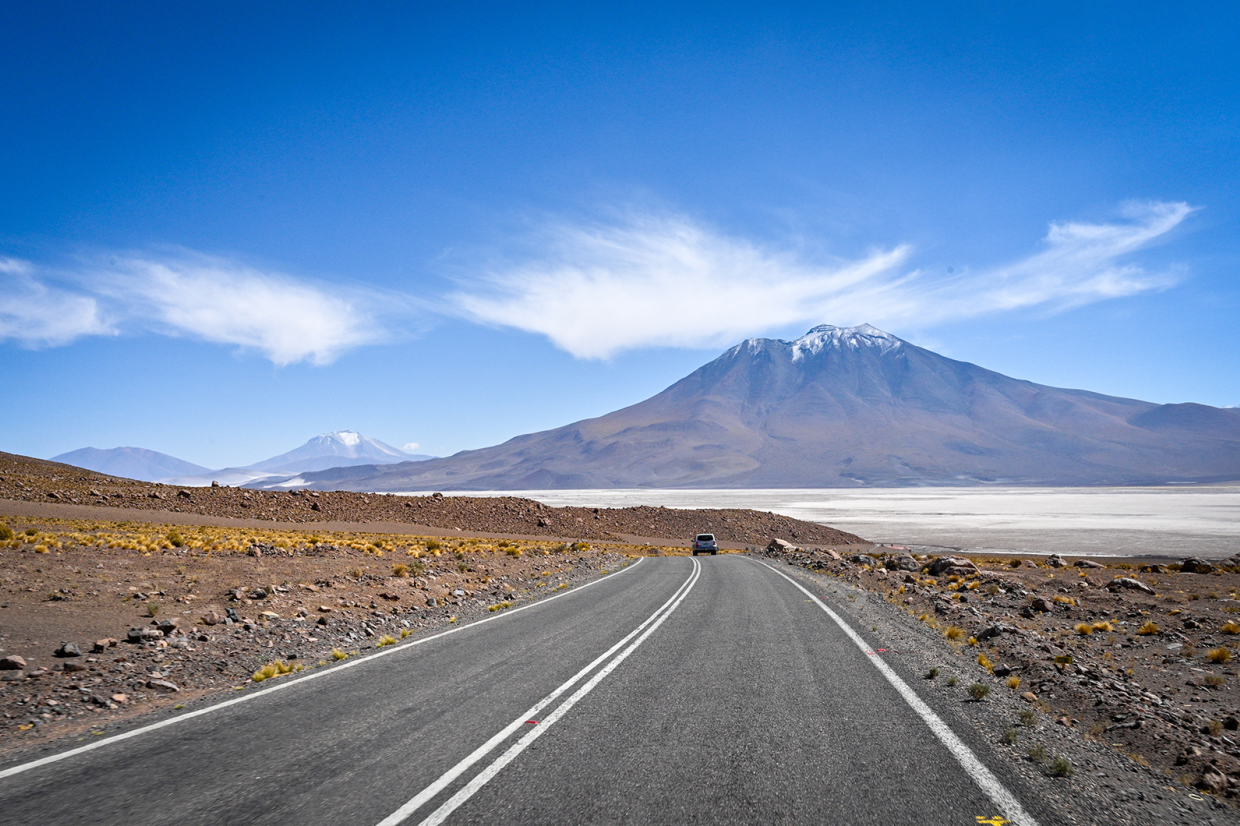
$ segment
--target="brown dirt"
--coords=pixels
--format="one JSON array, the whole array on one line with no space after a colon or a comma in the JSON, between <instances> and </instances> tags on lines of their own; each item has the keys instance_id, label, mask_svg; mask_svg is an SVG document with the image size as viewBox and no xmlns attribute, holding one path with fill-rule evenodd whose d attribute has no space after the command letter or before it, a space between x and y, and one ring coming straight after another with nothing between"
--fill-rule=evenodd
<instances>
[{"instance_id":1,"label":"brown dirt","mask_svg":"<svg viewBox=\"0 0 1240 826\"><path fill-rule=\"evenodd\" d=\"M275 522L339 526L343 523L391 523L420 529L422 533L485 534L623 542L686 543L698 532L713 532L725 548L763 547L770 538L779 537L801 544L836 545L866 544L864 539L826 526L769 513L743 509L682 510L647 506L623 508L550 507L532 500L515 497L407 496L345 492L276 492L230 488L180 488L111 477L67 465L0 452L0 500L158 512L238 520L251 524ZM69 516L73 511L61 511L57 515Z\"/></svg>"},{"instance_id":2,"label":"brown dirt","mask_svg":"<svg viewBox=\"0 0 1240 826\"><path fill-rule=\"evenodd\" d=\"M907 551L882 547L868 557L832 558L830 552L797 549L769 550L767 554L840 579L880 595L943 634L945 642L981 676L1008 668L1019 683L1012 691L1025 696L1030 708L1085 737L1104 743L1176 781L1234 799L1240 796L1240 691L1235 658L1240 657L1240 557L1233 557L1206 574L1182 572L1178 560L1109 560L1066 557L1066 567L1053 567L1049 557L1014 558L959 554L978 565L977 574L929 576L928 567L937 557L917 556L919 571L885 570L881 567ZM1118 577L1134 578L1154 589L1155 595L1109 585ZM1000 624L1008 628L986 639L986 631ZM1076 567L1076 562L1104 564L1100 567Z\"/></svg>"}]
</instances>

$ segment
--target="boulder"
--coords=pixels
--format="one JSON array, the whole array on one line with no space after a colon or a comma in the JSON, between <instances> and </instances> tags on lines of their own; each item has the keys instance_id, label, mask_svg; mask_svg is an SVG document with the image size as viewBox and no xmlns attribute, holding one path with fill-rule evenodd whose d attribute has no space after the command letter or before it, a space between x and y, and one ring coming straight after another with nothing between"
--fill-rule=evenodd
<instances>
[{"instance_id":1,"label":"boulder","mask_svg":"<svg viewBox=\"0 0 1240 826\"><path fill-rule=\"evenodd\" d=\"M106 638L94 641L92 648L92 653L104 653L107 649L115 647L118 645L118 641L113 638Z\"/></svg>"},{"instance_id":2,"label":"boulder","mask_svg":"<svg viewBox=\"0 0 1240 826\"><path fill-rule=\"evenodd\" d=\"M1002 623L999 623L988 627L977 634L975 638L981 641L1001 636L1000 635L1006 633L1013 633L1017 630L1013 627Z\"/></svg>"},{"instance_id":3,"label":"boulder","mask_svg":"<svg viewBox=\"0 0 1240 826\"><path fill-rule=\"evenodd\" d=\"M848 560L856 564L867 565L874 567L880 567L878 560L870 555L864 554L854 554Z\"/></svg>"},{"instance_id":4,"label":"boulder","mask_svg":"<svg viewBox=\"0 0 1240 826\"><path fill-rule=\"evenodd\" d=\"M766 547L766 551L777 551L788 552L796 550L796 546L793 545L785 540L777 538L772 538Z\"/></svg>"},{"instance_id":5,"label":"boulder","mask_svg":"<svg viewBox=\"0 0 1240 826\"><path fill-rule=\"evenodd\" d=\"M1194 557L1183 559L1180 565L1181 572L1185 573L1208 574L1214 571L1214 566L1204 560Z\"/></svg>"},{"instance_id":6,"label":"boulder","mask_svg":"<svg viewBox=\"0 0 1240 826\"><path fill-rule=\"evenodd\" d=\"M1212 794L1218 794L1226 790L1228 786L1228 780L1227 776L1213 766L1207 766L1203 772L1202 776L1196 783L1197 788Z\"/></svg>"},{"instance_id":7,"label":"boulder","mask_svg":"<svg viewBox=\"0 0 1240 826\"><path fill-rule=\"evenodd\" d=\"M890 557L884 562L887 569L895 571L918 571L921 567L919 563L909 555L901 555Z\"/></svg>"},{"instance_id":8,"label":"boulder","mask_svg":"<svg viewBox=\"0 0 1240 826\"><path fill-rule=\"evenodd\" d=\"M164 618L166 619L159 620L155 627L166 635L171 634L179 625L179 619L175 618Z\"/></svg>"},{"instance_id":9,"label":"boulder","mask_svg":"<svg viewBox=\"0 0 1240 826\"><path fill-rule=\"evenodd\" d=\"M18 671L22 670L26 667L27 663L21 656L15 655L10 655L0 658L0 670L9 671Z\"/></svg>"},{"instance_id":10,"label":"boulder","mask_svg":"<svg viewBox=\"0 0 1240 826\"><path fill-rule=\"evenodd\" d=\"M213 626L217 624L222 620L218 613L213 610L205 612L201 619L202 623L207 626Z\"/></svg>"},{"instance_id":11,"label":"boulder","mask_svg":"<svg viewBox=\"0 0 1240 826\"><path fill-rule=\"evenodd\" d=\"M1046 559L1047 566L1048 565L1055 568L1062 568L1067 566L1069 564L1058 554L1053 554Z\"/></svg>"},{"instance_id":12,"label":"boulder","mask_svg":"<svg viewBox=\"0 0 1240 826\"><path fill-rule=\"evenodd\" d=\"M130 628L127 634L127 640L132 643L146 642L158 640L163 638L163 632L155 628Z\"/></svg>"},{"instance_id":13,"label":"boulder","mask_svg":"<svg viewBox=\"0 0 1240 826\"><path fill-rule=\"evenodd\" d=\"M1081 568L1098 569L1103 568L1106 566L1091 560L1079 559L1074 563L1075 567Z\"/></svg>"},{"instance_id":14,"label":"boulder","mask_svg":"<svg viewBox=\"0 0 1240 826\"><path fill-rule=\"evenodd\" d=\"M1053 611L1053 603L1043 597L1035 597L1032 601L1029 607L1034 611L1045 613Z\"/></svg>"},{"instance_id":15,"label":"boulder","mask_svg":"<svg viewBox=\"0 0 1240 826\"><path fill-rule=\"evenodd\" d=\"M1115 591L1121 589L1125 589L1136 590L1153 596L1156 592L1149 586L1133 578L1127 577L1117 577L1108 584L1108 589Z\"/></svg>"},{"instance_id":16,"label":"boulder","mask_svg":"<svg viewBox=\"0 0 1240 826\"><path fill-rule=\"evenodd\" d=\"M61 646L54 652L54 656L64 658L83 656L80 648L76 643L70 642L62 642Z\"/></svg>"},{"instance_id":17,"label":"boulder","mask_svg":"<svg viewBox=\"0 0 1240 826\"><path fill-rule=\"evenodd\" d=\"M147 688L167 693L174 693L180 691L179 687L168 681L161 679L151 679L146 682Z\"/></svg>"},{"instance_id":18,"label":"boulder","mask_svg":"<svg viewBox=\"0 0 1240 826\"><path fill-rule=\"evenodd\" d=\"M947 556L935 559L930 566L928 572L933 576L958 574L961 569L969 573L979 573L978 567L972 560L962 557Z\"/></svg>"}]
</instances>

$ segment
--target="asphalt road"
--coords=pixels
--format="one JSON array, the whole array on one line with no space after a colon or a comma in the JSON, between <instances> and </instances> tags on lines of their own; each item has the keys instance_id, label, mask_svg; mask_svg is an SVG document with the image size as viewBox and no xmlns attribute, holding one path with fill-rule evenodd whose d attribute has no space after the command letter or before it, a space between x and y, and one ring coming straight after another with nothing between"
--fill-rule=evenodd
<instances>
[{"instance_id":1,"label":"asphalt road","mask_svg":"<svg viewBox=\"0 0 1240 826\"><path fill-rule=\"evenodd\" d=\"M951 708L930 707L915 695L917 676L903 673L897 658L870 650L861 630L845 631L820 602L754 558L724 555L698 558L651 558L557 598L337 668L315 671L313 679L282 678L273 688L186 719L39 765L5 765L0 773L0 821L6 824L238 824L677 823L971 824L997 817L1023 823L1056 823L990 755Z\"/></svg>"}]
</instances>

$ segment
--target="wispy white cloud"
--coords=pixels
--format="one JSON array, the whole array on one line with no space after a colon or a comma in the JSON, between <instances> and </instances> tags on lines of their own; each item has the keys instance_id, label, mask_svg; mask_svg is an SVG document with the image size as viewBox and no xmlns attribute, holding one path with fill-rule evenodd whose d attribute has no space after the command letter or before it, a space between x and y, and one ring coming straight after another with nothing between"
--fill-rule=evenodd
<instances>
[{"instance_id":1,"label":"wispy white cloud","mask_svg":"<svg viewBox=\"0 0 1240 826\"><path fill-rule=\"evenodd\" d=\"M410 442L403 445L402 450L406 452L411 452L415 451L420 447L419 443L414 442Z\"/></svg>"},{"instance_id":2,"label":"wispy white cloud","mask_svg":"<svg viewBox=\"0 0 1240 826\"><path fill-rule=\"evenodd\" d=\"M350 349L387 340L395 335L385 321L394 314L406 320L416 313L412 299L371 290L320 285L224 258L179 250L158 255L134 255L95 260L72 269L43 272L30 262L0 258L0 282L5 286L0 302L0 339L11 339L31 347L63 345L82 337L109 334L147 332L236 346L256 352L279 366L306 361L320 366L331 362Z\"/></svg>"},{"instance_id":3,"label":"wispy white cloud","mask_svg":"<svg viewBox=\"0 0 1240 826\"><path fill-rule=\"evenodd\" d=\"M853 260L809 262L797 254L725 235L682 217L638 217L613 225L560 225L547 230L542 254L518 264L498 268L449 297L458 312L477 321L539 333L578 358L605 358L623 350L653 346L720 346L739 338L800 323L861 323L926 326L976 315L1040 307L1051 311L1167 287L1176 281L1175 273L1149 271L1122 258L1152 243L1183 221L1193 210L1185 203L1126 204L1118 221L1110 223L1052 223L1040 251L1008 265L942 277L905 267L913 251L901 244Z\"/></svg>"},{"instance_id":4,"label":"wispy white cloud","mask_svg":"<svg viewBox=\"0 0 1240 826\"><path fill-rule=\"evenodd\" d=\"M12 340L28 347L60 346L86 335L107 335L116 331L102 316L97 299L45 284L34 277L34 267L30 262L9 258L0 258L0 341Z\"/></svg>"},{"instance_id":5,"label":"wispy white cloud","mask_svg":"<svg viewBox=\"0 0 1240 826\"><path fill-rule=\"evenodd\" d=\"M92 289L123 309L131 325L169 334L255 350L278 366L304 361L320 365L332 362L345 351L385 339L388 335L376 317L378 297L356 290L350 291L311 284L279 273L263 271L223 258L184 252L158 258L142 256L120 258L93 274Z\"/></svg>"}]
</instances>

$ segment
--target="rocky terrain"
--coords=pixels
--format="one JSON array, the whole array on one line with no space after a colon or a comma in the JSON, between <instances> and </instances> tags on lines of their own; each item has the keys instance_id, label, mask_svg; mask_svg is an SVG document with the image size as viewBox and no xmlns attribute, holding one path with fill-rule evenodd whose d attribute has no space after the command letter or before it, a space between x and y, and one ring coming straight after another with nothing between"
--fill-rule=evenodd
<instances>
[{"instance_id":1,"label":"rocky terrain","mask_svg":"<svg viewBox=\"0 0 1240 826\"><path fill-rule=\"evenodd\" d=\"M1064 557L1012 558L913 555L899 547L879 547L869 554L850 554L773 542L764 554L864 591L900 609L934 636L932 646L918 645L927 681L968 701L971 686L981 697L1002 698L1025 709L1012 716L1001 736L1011 754L1048 772L1106 777L1097 750L1122 755L1129 768L1153 771L1168 789L1240 801L1240 703L1236 658L1240 653L1240 554L1219 564L1192 560L1133 562ZM1036 748L1053 726L1066 763Z\"/></svg>"},{"instance_id":2,"label":"rocky terrain","mask_svg":"<svg viewBox=\"0 0 1240 826\"><path fill-rule=\"evenodd\" d=\"M250 687L302 669L324 667L406 637L501 611L567 589L629 564L635 547L363 534L315 534L290 526L269 530L11 518L0 525L0 753L61 737L101 732L136 714L182 706L207 693Z\"/></svg>"},{"instance_id":3,"label":"rocky terrain","mask_svg":"<svg viewBox=\"0 0 1240 826\"><path fill-rule=\"evenodd\" d=\"M619 509L570 507L553 508L531 500L514 497L402 496L334 491L271 492L228 487L182 488L111 477L70 466L0 452L0 500L66 504L190 514L285 523L370 522L407 523L456 533L471 532L607 541L661 540L687 543L698 532L713 532L726 547L762 546L772 536L788 537L798 542L831 545L866 544L863 539L826 526L745 509L681 510L645 506Z\"/></svg>"}]
</instances>

